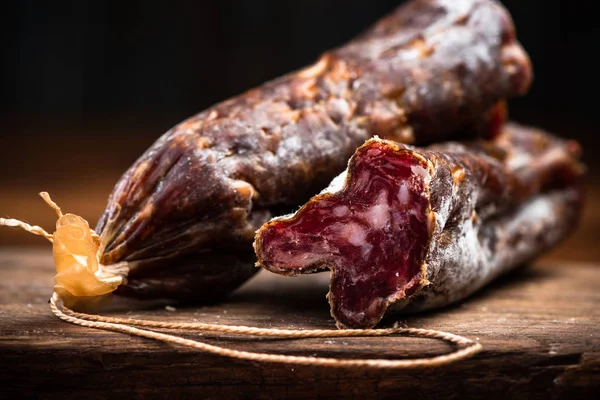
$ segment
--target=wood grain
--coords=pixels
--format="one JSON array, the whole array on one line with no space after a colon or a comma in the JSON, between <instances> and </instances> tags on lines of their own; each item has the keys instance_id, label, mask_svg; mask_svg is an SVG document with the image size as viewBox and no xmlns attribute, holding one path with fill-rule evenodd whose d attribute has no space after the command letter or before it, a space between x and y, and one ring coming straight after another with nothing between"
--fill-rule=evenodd
<instances>
[{"instance_id":1,"label":"wood grain","mask_svg":"<svg viewBox=\"0 0 600 400\"><path fill-rule=\"evenodd\" d=\"M600 269L592 264L544 261L512 273L467 301L442 311L403 318L408 326L445 330L477 339L484 345L484 352L472 359L439 369L409 371L343 370L263 364L224 358L135 337L70 325L55 318L50 312L47 301L51 293L53 267L49 251L4 247L0 252L0 397L51 398L206 398L364 398L483 397L490 398L521 397L545 399L594 397L600 393ZM222 304L186 307L157 301L149 303L116 298L103 314L176 321L192 321L303 329L334 327L325 298L328 278L326 274L297 278L288 278L261 273ZM185 336L239 349L281 353L347 357L411 357L440 354L449 350L447 345L436 341L408 338L356 338L291 340L242 338L230 335L180 333ZM166 305L175 306L175 311L167 311Z\"/></svg>"}]
</instances>

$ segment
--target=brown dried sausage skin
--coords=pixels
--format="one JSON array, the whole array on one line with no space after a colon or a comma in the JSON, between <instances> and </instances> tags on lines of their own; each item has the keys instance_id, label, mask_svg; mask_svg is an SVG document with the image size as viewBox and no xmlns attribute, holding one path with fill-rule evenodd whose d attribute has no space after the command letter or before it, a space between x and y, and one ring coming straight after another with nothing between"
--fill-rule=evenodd
<instances>
[{"instance_id":1,"label":"brown dried sausage skin","mask_svg":"<svg viewBox=\"0 0 600 400\"><path fill-rule=\"evenodd\" d=\"M329 188L309 201L295 214L273 219L257 232L255 248L260 265L273 272L286 275L309 273L330 269L332 273L329 297L332 314L340 327L366 328L376 325L389 307L417 311L444 306L464 298L503 272L530 260L566 236L576 224L581 207L580 179L583 169L578 160L579 148L576 143L563 141L537 130L509 124L495 142L479 141L467 144L451 142L420 149L377 138L368 140L353 156L346 172L336 178Z\"/></svg>"},{"instance_id":2,"label":"brown dried sausage skin","mask_svg":"<svg viewBox=\"0 0 600 400\"><path fill-rule=\"evenodd\" d=\"M117 183L97 227L102 241L101 261L104 265L126 260L139 279L143 280L145 266L173 268L173 259L218 246L244 250L250 246L256 229L284 206L301 204L345 168L347 160L364 141L375 134L407 143L429 143L464 131L492 137L499 127L498 106L503 99L525 93L531 81L531 66L525 53L517 41L509 15L497 2L489 0L415 0L402 6L362 35L344 46L326 53L312 66L280 78L210 108L174 127L147 150ZM163 295L180 297L176 291L165 290ZM197 291L204 290L198 280L194 280ZM255 273L250 265L245 275Z\"/></svg>"}]
</instances>

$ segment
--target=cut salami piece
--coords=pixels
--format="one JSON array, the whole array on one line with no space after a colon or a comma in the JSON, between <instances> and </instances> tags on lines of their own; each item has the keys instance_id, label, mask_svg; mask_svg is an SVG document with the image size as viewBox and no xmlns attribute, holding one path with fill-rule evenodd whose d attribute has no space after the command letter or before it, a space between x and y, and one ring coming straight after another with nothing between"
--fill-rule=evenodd
<instances>
[{"instance_id":1,"label":"cut salami piece","mask_svg":"<svg viewBox=\"0 0 600 400\"><path fill-rule=\"evenodd\" d=\"M361 36L342 47L324 54L314 65L265 84L230 100L220 103L176 126L156 142L122 177L115 187L96 229L101 237L100 260L105 266L126 260L136 280L121 286L122 293L185 298L200 297L216 288L214 279L177 280L179 285L159 285L156 279L144 280L147 271L156 277L156 269L164 268L163 274L177 274L177 258L184 257L190 274L197 259L198 275L210 273L204 262L205 252L217 248L236 252L250 250L255 230L281 210L303 203L344 169L348 159L360 145L374 134L406 143L428 143L461 134L495 135L502 121L502 99L526 93L531 81L531 67L527 56L517 41L511 20L505 9L493 0L414 0L401 7ZM255 272L252 262L245 268L233 268L231 281L242 282ZM228 262L214 263L209 265L221 265L214 275L221 277L225 293L235 286L225 279Z\"/></svg>"},{"instance_id":2,"label":"cut salami piece","mask_svg":"<svg viewBox=\"0 0 600 400\"><path fill-rule=\"evenodd\" d=\"M375 326L389 308L417 311L444 306L466 297L502 273L530 260L566 236L575 226L581 207L580 178L584 169L579 162L579 147L575 142L562 140L537 130L511 124L493 143L482 140L464 144L451 142L421 149L378 138L368 140L351 158L347 171L338 176L326 190L315 196L294 214L274 219L262 226L257 233L255 245L259 265L277 274L294 275L331 270L331 284L328 296L332 314L340 327L365 328Z\"/></svg>"}]
</instances>

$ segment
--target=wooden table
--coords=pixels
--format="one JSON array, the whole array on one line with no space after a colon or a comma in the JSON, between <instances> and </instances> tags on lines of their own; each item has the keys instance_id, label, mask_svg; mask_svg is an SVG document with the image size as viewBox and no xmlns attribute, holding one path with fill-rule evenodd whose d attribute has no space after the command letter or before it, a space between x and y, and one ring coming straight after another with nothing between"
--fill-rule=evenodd
<instances>
[{"instance_id":1,"label":"wooden table","mask_svg":"<svg viewBox=\"0 0 600 400\"><path fill-rule=\"evenodd\" d=\"M594 207L600 197L600 187L592 184L599 179L590 174L587 206L579 230L535 266L511 274L462 304L434 313L404 319L407 326L446 330L480 340L485 350L473 359L430 371L342 370L262 364L218 357L154 341L70 325L51 315L47 302L51 293L53 268L48 244L41 238L8 229L0 229L0 329L0 398L142 398L306 398L381 398L484 397L573 398L600 395L600 210ZM40 124L35 141L26 141L27 136L18 136L9 144L0 146L0 215L23 219L51 230L56 216L35 194L47 189L65 211L80 214L94 224L104 207L107 197L118 177L155 138L142 129L135 131L138 122L118 127L92 124L85 127L87 134L52 131L48 124ZM177 321L196 321L284 328L334 328L326 299L327 275L285 278L265 273L256 277L222 304L165 310L166 303L146 303L116 299L106 314ZM297 340L252 339L212 334L201 336L204 341L240 349L346 357L406 357L429 356L451 351L451 347L436 341L408 338L315 339ZM151 132L159 132L164 128L152 127ZM197 339L199 334L186 335Z\"/></svg>"},{"instance_id":2,"label":"wooden table","mask_svg":"<svg viewBox=\"0 0 600 400\"><path fill-rule=\"evenodd\" d=\"M544 260L531 267L513 272L466 302L441 311L402 319L408 326L445 330L479 340L485 349L477 357L448 366L429 370L400 371L320 368L249 362L204 354L194 350L121 334L85 328L60 321L50 311L47 301L51 292L53 268L49 249L5 247L0 252L0 397L53 398L208 398L219 399L242 398L426 398L500 397L553 399L559 398L593 397L600 394L600 272L595 264ZM175 321L191 321L302 329L334 327L325 298L327 274L296 278L286 278L262 272L222 304L184 308L174 304L157 302L147 303L117 298L104 314ZM346 357L401 357L430 356L450 351L450 346L438 341L401 337L285 340L279 339L251 339L219 334L179 334L238 349Z\"/></svg>"}]
</instances>

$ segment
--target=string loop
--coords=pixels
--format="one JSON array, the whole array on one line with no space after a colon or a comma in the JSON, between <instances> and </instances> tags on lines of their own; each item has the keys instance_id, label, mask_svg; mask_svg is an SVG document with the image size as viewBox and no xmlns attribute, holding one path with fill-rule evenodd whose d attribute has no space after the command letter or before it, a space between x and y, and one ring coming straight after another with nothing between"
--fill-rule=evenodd
<instances>
[{"instance_id":1,"label":"string loop","mask_svg":"<svg viewBox=\"0 0 600 400\"><path fill-rule=\"evenodd\" d=\"M56 316L67 322L86 327L118 332L184 346L200 350L212 354L228 357L253 361L341 368L353 367L383 369L409 369L438 367L471 357L482 350L481 344L465 337L437 330L395 327L384 329L359 329L337 330L322 329L316 330L295 330L222 325L205 323L181 323L107 317L75 312L60 304L58 296L55 292L50 301L51 309ZM298 338L387 336L397 334L443 340L460 347L448 354L432 357L412 359L341 359L326 357L284 355L243 351L226 348L151 330L138 328L130 325L150 328L174 329L218 332L263 337Z\"/></svg>"}]
</instances>

